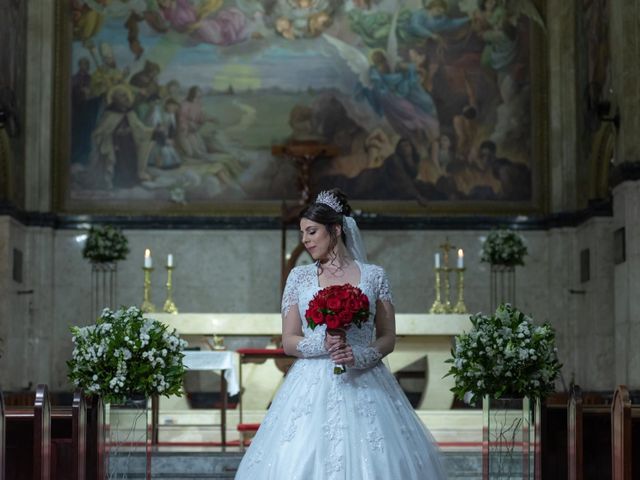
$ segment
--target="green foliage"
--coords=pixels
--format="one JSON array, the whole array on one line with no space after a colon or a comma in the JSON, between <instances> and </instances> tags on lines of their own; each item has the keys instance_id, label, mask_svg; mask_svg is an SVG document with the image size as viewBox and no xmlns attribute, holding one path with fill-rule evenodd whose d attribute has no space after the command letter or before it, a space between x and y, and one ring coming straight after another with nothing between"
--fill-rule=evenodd
<instances>
[{"instance_id":1,"label":"green foliage","mask_svg":"<svg viewBox=\"0 0 640 480\"><path fill-rule=\"evenodd\" d=\"M489 316L478 314L471 316L473 329L456 337L451 359L446 361L452 365L447 375L454 375L456 384L452 390L460 400L468 393L473 394L473 399L477 400L486 394L497 398L504 396L527 396L531 398L544 397L554 389L554 382L562 366L557 359L557 349L555 345L555 332L549 324L535 325L532 319L509 304L501 304L493 315Z\"/></svg>"},{"instance_id":2,"label":"green foliage","mask_svg":"<svg viewBox=\"0 0 640 480\"><path fill-rule=\"evenodd\" d=\"M182 379L184 373L183 352L186 342L180 338L174 330L170 332L165 325L155 320L146 318L137 307L121 308L114 312L105 308L96 324L84 327L71 327L72 339L75 345L71 359L67 362L69 369L69 379L88 394L101 395L106 401L117 403L134 394L142 394L148 397L157 393L165 396L181 395Z\"/></svg>"},{"instance_id":3,"label":"green foliage","mask_svg":"<svg viewBox=\"0 0 640 480\"><path fill-rule=\"evenodd\" d=\"M83 257L88 259L94 263L112 262L120 260L124 260L129 252L128 241L121 230L109 225L102 227L91 227L83 251Z\"/></svg>"},{"instance_id":4,"label":"green foliage","mask_svg":"<svg viewBox=\"0 0 640 480\"><path fill-rule=\"evenodd\" d=\"M512 230L497 230L489 233L482 247L482 252L481 261L489 263L493 265L504 265L509 266L524 265L523 259L527 253L527 248L521 236Z\"/></svg>"}]
</instances>

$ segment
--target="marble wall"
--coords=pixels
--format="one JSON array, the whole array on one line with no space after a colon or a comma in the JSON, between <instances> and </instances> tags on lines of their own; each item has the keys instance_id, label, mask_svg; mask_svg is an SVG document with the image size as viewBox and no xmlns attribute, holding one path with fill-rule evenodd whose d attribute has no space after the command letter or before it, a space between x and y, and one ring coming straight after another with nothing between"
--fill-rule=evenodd
<instances>
[{"instance_id":1,"label":"marble wall","mask_svg":"<svg viewBox=\"0 0 640 480\"><path fill-rule=\"evenodd\" d=\"M1 359L0 385L4 388L22 389L51 379L54 338L53 334L56 324L54 306L52 255L53 238L50 229L34 228L27 228L20 223L8 217L0 217L0 281L2 296L0 311L0 336L3 340L2 345L3 355ZM15 281L13 274L14 249L20 251L23 257L23 272L22 281Z\"/></svg>"},{"instance_id":2,"label":"marble wall","mask_svg":"<svg viewBox=\"0 0 640 480\"><path fill-rule=\"evenodd\" d=\"M117 298L119 305L140 304L142 297L142 260L145 247L152 250L155 268L152 279L152 301L160 308L165 298L165 271L163 266L167 253L173 253L176 262L174 299L181 312L275 312L279 311L280 255L280 233L276 231L186 231L130 230L125 232L130 242L131 252L127 260L119 263ZM3 301L2 325L10 324L11 357L23 359L16 370L2 369L0 383L10 388L19 388L30 382L48 382L54 389L67 388L65 363L71 351L69 326L89 324L96 316L91 310L91 273L89 263L81 257L83 231L26 228L10 219L12 242L26 246L25 267L28 277L19 288L34 289L33 295L9 296L9 313L5 317L6 305ZM590 295L579 296L569 293L569 289L578 289L577 254L580 235L602 248L600 254L609 255L606 244L593 235L595 229L605 238L609 228L595 221L595 226L568 229L523 232L529 251L525 267L518 267L516 304L537 320L550 322L556 327L561 360L565 366L560 386L568 383L573 374L587 388L606 388L611 376L605 359L598 357L590 367L578 367L577 362L590 362L589 350L580 355L575 352L584 342L596 342L600 331L593 332L594 338L589 341L590 330L582 328L596 322L606 303ZM465 251L465 301L470 312L489 311L489 266L480 262L481 243L487 231L363 231L371 262L385 266L394 292L397 311L405 313L428 311L434 297L433 252L447 239ZM601 309L578 306L579 298ZM296 233L291 231L289 245L295 241ZM598 284L606 288L607 280L603 277ZM31 361L36 352L42 360ZM606 298L608 289L598 294ZM2 272L4 282L10 273ZM600 349L606 354L605 344Z\"/></svg>"},{"instance_id":3,"label":"marble wall","mask_svg":"<svg viewBox=\"0 0 640 480\"><path fill-rule=\"evenodd\" d=\"M625 261L615 264L614 271L615 351L616 351L615 378L617 383L636 385L640 384L640 350L636 343L640 336L640 303L637 296L640 291L640 181L623 183L614 190L614 216L613 225L614 229L625 228Z\"/></svg>"},{"instance_id":4,"label":"marble wall","mask_svg":"<svg viewBox=\"0 0 640 480\"><path fill-rule=\"evenodd\" d=\"M574 352L575 380L581 385L587 380L589 385L601 390L609 388L615 375L616 352L614 338L615 333L614 312L613 222L613 218L594 218L577 228L574 259L579 260L581 251L589 249L589 280L582 282L580 276L580 269L578 264L570 293L572 301L575 305L571 322L572 342L571 351Z\"/></svg>"}]
</instances>

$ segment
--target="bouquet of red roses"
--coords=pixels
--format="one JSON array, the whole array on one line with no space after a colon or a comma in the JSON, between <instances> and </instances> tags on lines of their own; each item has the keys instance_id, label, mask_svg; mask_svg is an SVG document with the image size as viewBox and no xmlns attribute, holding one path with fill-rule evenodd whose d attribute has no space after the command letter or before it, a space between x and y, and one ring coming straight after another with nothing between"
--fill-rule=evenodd
<instances>
[{"instance_id":1,"label":"bouquet of red roses","mask_svg":"<svg viewBox=\"0 0 640 480\"><path fill-rule=\"evenodd\" d=\"M328 331L344 331L354 323L360 329L363 322L367 321L370 315L368 298L359 288L349 284L327 286L316 293L310 302L305 314L309 327L313 330L316 326L326 324ZM334 373L339 374L345 371L344 366L335 366Z\"/></svg>"}]
</instances>

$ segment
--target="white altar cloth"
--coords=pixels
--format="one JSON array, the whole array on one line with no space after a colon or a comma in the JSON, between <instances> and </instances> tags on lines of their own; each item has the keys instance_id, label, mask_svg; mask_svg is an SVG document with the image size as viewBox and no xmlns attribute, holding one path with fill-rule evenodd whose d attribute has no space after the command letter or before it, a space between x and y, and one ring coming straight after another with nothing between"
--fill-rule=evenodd
<instances>
[{"instance_id":1,"label":"white altar cloth","mask_svg":"<svg viewBox=\"0 0 640 480\"><path fill-rule=\"evenodd\" d=\"M185 351L183 362L187 370L220 370L224 371L224 377L227 382L227 390L230 395L235 395L239 393L239 386L234 357L234 352L226 351Z\"/></svg>"}]
</instances>

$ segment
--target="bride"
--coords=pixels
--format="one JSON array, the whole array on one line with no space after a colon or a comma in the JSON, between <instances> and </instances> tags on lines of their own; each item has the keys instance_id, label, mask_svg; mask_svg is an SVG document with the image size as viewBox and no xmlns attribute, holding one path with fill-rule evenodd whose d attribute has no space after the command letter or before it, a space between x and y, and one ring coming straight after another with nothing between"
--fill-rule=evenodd
<instances>
[{"instance_id":1,"label":"bride","mask_svg":"<svg viewBox=\"0 0 640 480\"><path fill-rule=\"evenodd\" d=\"M395 317L391 292L385 272L381 267L367 263L358 229L344 194L335 189L323 192L300 214L300 229L303 243L316 264L293 268L287 280L282 300L283 344L286 354L299 357L286 376L238 469L235 480L423 480L438 480L446 478L434 441L415 413L394 377L380 360L395 348ZM310 300L323 287L342 284L358 286L368 297L373 320L363 323L361 328L348 328L345 337L328 333L324 324L311 329L303 318ZM346 374L334 375L334 364L346 365Z\"/></svg>"}]
</instances>

